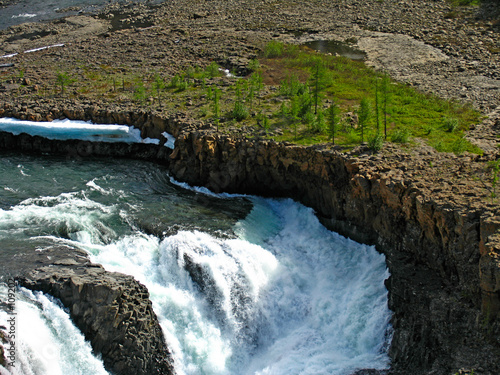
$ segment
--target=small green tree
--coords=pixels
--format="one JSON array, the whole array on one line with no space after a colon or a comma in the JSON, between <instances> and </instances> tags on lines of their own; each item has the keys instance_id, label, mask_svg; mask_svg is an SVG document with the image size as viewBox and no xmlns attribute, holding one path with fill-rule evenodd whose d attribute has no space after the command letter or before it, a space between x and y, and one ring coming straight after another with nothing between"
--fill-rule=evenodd
<instances>
[{"instance_id":1,"label":"small green tree","mask_svg":"<svg viewBox=\"0 0 500 375\"><path fill-rule=\"evenodd\" d=\"M381 134L377 132L375 135L368 140L368 147L375 153L379 152L382 148L384 143L384 138Z\"/></svg>"},{"instance_id":2,"label":"small green tree","mask_svg":"<svg viewBox=\"0 0 500 375\"><path fill-rule=\"evenodd\" d=\"M255 91L259 98L259 106L261 103L261 91L263 88L263 78L262 71L259 69L252 74L251 79L250 85L254 87Z\"/></svg>"},{"instance_id":3,"label":"small green tree","mask_svg":"<svg viewBox=\"0 0 500 375\"><path fill-rule=\"evenodd\" d=\"M302 119L306 119L306 118L311 111L312 104L313 100L311 93L308 87L307 86L303 93L298 96L299 100L300 112L300 116Z\"/></svg>"},{"instance_id":4,"label":"small green tree","mask_svg":"<svg viewBox=\"0 0 500 375\"><path fill-rule=\"evenodd\" d=\"M339 113L339 109L335 102L333 103L329 106L328 111L328 130L332 143L335 144L335 136L337 124L338 120L337 117Z\"/></svg>"},{"instance_id":5,"label":"small green tree","mask_svg":"<svg viewBox=\"0 0 500 375\"><path fill-rule=\"evenodd\" d=\"M378 77L375 81L375 105L376 123L376 127L377 135L379 134L380 128L379 108L379 86Z\"/></svg>"},{"instance_id":6,"label":"small green tree","mask_svg":"<svg viewBox=\"0 0 500 375\"><path fill-rule=\"evenodd\" d=\"M161 92L165 87L165 83L164 81L159 74L156 74L154 78L153 85L153 89L156 91L157 95L158 104L161 109L162 106L161 96Z\"/></svg>"},{"instance_id":7,"label":"small green tree","mask_svg":"<svg viewBox=\"0 0 500 375\"><path fill-rule=\"evenodd\" d=\"M283 42L279 41L273 41L275 40L268 42L264 49L263 53L265 58L273 58L280 57L284 54L285 48L285 46Z\"/></svg>"},{"instance_id":8,"label":"small green tree","mask_svg":"<svg viewBox=\"0 0 500 375\"><path fill-rule=\"evenodd\" d=\"M291 119L293 126L294 124L294 138L297 139L297 132L298 122L300 121L299 117L300 113L300 98L296 95L295 95L291 98L290 105L290 110L289 112L291 116L292 121Z\"/></svg>"},{"instance_id":9,"label":"small green tree","mask_svg":"<svg viewBox=\"0 0 500 375\"><path fill-rule=\"evenodd\" d=\"M134 91L133 96L135 100L141 103L144 103L146 96L147 91L143 81L141 80L143 79L138 79L140 80L137 80L134 87Z\"/></svg>"},{"instance_id":10,"label":"small green tree","mask_svg":"<svg viewBox=\"0 0 500 375\"><path fill-rule=\"evenodd\" d=\"M250 106L250 109L253 110L253 103L255 96L255 89L253 85L250 85L248 91L247 96L247 100Z\"/></svg>"},{"instance_id":11,"label":"small green tree","mask_svg":"<svg viewBox=\"0 0 500 375\"><path fill-rule=\"evenodd\" d=\"M248 118L249 114L248 110L240 99L237 99L235 102L234 107L232 112L232 116L235 120L240 121L244 120L244 119Z\"/></svg>"},{"instance_id":12,"label":"small green tree","mask_svg":"<svg viewBox=\"0 0 500 375\"><path fill-rule=\"evenodd\" d=\"M186 69L185 74L185 79L189 85L191 84L191 80L195 80L194 79L196 72L195 68L191 66L190 66Z\"/></svg>"},{"instance_id":13,"label":"small green tree","mask_svg":"<svg viewBox=\"0 0 500 375\"><path fill-rule=\"evenodd\" d=\"M324 112L321 108L317 110L317 111L315 119L313 121L313 129L315 132L322 133L324 132L326 125L326 121Z\"/></svg>"},{"instance_id":14,"label":"small green tree","mask_svg":"<svg viewBox=\"0 0 500 375\"><path fill-rule=\"evenodd\" d=\"M221 94L221 90L217 88L215 88L213 92L213 111L215 119L216 126L217 128L217 132L219 131L220 117L221 113L220 100Z\"/></svg>"},{"instance_id":15,"label":"small green tree","mask_svg":"<svg viewBox=\"0 0 500 375\"><path fill-rule=\"evenodd\" d=\"M364 133L370 119L371 115L371 110L370 103L366 97L361 100L360 107L358 111L358 125L360 129L361 133L361 143L364 143Z\"/></svg>"},{"instance_id":16,"label":"small green tree","mask_svg":"<svg viewBox=\"0 0 500 375\"><path fill-rule=\"evenodd\" d=\"M56 78L56 82L61 88L61 93L62 95L65 91L65 88L75 81L72 77L71 78L67 72L58 72Z\"/></svg>"},{"instance_id":17,"label":"small green tree","mask_svg":"<svg viewBox=\"0 0 500 375\"><path fill-rule=\"evenodd\" d=\"M249 63L247 69L251 71L252 72L256 71L260 69L260 64L258 60L256 59L251 59Z\"/></svg>"},{"instance_id":18,"label":"small green tree","mask_svg":"<svg viewBox=\"0 0 500 375\"><path fill-rule=\"evenodd\" d=\"M206 67L205 72L209 78L212 78L220 76L220 72L218 64L214 62L212 62Z\"/></svg>"},{"instance_id":19,"label":"small green tree","mask_svg":"<svg viewBox=\"0 0 500 375\"><path fill-rule=\"evenodd\" d=\"M318 110L318 105L319 101L320 93L328 84L328 70L323 60L318 58L315 62L312 72L311 79L311 84L313 92L314 108L314 114L317 114Z\"/></svg>"},{"instance_id":20,"label":"small green tree","mask_svg":"<svg viewBox=\"0 0 500 375\"><path fill-rule=\"evenodd\" d=\"M382 93L382 109L384 116L384 138L387 139L387 108L389 100L389 86L390 82L389 77L386 73L382 79L382 85L381 89Z\"/></svg>"},{"instance_id":21,"label":"small green tree","mask_svg":"<svg viewBox=\"0 0 500 375\"><path fill-rule=\"evenodd\" d=\"M265 131L266 134L266 136L270 128L270 121L268 116L262 110L257 116L257 123L258 125L263 127Z\"/></svg>"}]
</instances>

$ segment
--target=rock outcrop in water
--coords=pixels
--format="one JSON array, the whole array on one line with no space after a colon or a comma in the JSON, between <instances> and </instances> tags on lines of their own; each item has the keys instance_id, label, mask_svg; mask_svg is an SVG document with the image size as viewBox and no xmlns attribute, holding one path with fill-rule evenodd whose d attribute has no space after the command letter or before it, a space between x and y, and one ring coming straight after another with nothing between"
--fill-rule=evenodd
<instances>
[{"instance_id":1,"label":"rock outcrop in water","mask_svg":"<svg viewBox=\"0 0 500 375\"><path fill-rule=\"evenodd\" d=\"M85 252L72 249L60 248L38 256L44 258L50 255L51 264L35 268L20 278L20 284L30 289L42 291L60 299L64 306L68 308L73 321L91 343L94 352L101 355L106 369L114 374L127 375L166 375L174 373L172 362L162 331L149 299L149 294L145 286L136 281L133 277L117 273L108 272L98 265L91 264L88 260ZM38 260L42 263L48 263L48 258Z\"/></svg>"}]
</instances>

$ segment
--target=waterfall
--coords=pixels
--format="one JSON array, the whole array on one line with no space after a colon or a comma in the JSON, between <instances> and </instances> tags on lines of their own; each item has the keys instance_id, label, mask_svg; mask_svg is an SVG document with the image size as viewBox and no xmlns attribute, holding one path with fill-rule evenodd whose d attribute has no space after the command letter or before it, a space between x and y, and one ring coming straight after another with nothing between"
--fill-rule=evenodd
<instances>
[{"instance_id":1,"label":"waterfall","mask_svg":"<svg viewBox=\"0 0 500 375\"><path fill-rule=\"evenodd\" d=\"M12 340L3 346L7 352L11 348L15 348L15 354L8 360L13 366L8 366L8 371L0 367L0 374L5 375L86 375L90 374L101 375L108 374L105 370L101 360L93 356L90 344L86 342L82 334L73 324L68 314L57 300L40 292L33 292L20 287L15 294L15 309L0 309L0 326L5 327ZM4 301L3 308L8 300L6 286L0 286L0 300Z\"/></svg>"},{"instance_id":2,"label":"waterfall","mask_svg":"<svg viewBox=\"0 0 500 375\"><path fill-rule=\"evenodd\" d=\"M385 369L390 365L387 352L391 337L390 318L384 281L389 276L384 257L371 246L362 245L328 230L320 224L313 210L288 199L269 199L247 196L219 195L169 182L162 167L147 163L127 161L78 161L21 157L0 160L0 183L5 187L0 193L0 240L14 249L43 249L56 243L86 250L92 261L101 264L108 270L130 274L146 286L175 362L178 375L323 374L350 375L358 369ZM5 250L0 256L1 262L12 261L13 255ZM54 307L43 315L45 320L63 310ZM27 299L32 301L48 297L35 294Z\"/></svg>"}]
</instances>

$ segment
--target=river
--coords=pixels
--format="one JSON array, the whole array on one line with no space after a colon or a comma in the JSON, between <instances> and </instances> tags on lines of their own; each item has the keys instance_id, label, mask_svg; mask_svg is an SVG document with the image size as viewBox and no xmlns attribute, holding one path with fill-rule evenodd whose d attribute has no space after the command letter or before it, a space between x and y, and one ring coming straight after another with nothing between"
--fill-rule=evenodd
<instances>
[{"instance_id":1,"label":"river","mask_svg":"<svg viewBox=\"0 0 500 375\"><path fill-rule=\"evenodd\" d=\"M109 2L98 0L60 0L56 1L52 0L21 0L12 2L12 4L0 9L0 29L4 29L11 26L26 22L37 22L48 21L70 15L76 14L80 11L89 12L94 12L101 6Z\"/></svg>"},{"instance_id":2,"label":"river","mask_svg":"<svg viewBox=\"0 0 500 375\"><path fill-rule=\"evenodd\" d=\"M384 280L389 276L384 257L372 247L359 244L330 231L321 225L312 210L288 199L266 199L252 196L216 195L208 191L179 184L170 178L165 167L153 163L125 160L59 158L1 154L0 160L0 262L2 275L7 275L15 266L17 254L41 251L55 244L63 244L87 251L92 261L102 264L107 269L132 275L148 287L153 305L173 355L177 374L351 374L357 369L368 368L383 369L389 366L387 351L391 336L390 317ZM21 291L27 304L32 303L49 329L61 319L57 302L47 311L38 299L51 297ZM75 368L86 369L95 361L82 353L83 361L73 363ZM65 345L56 334L46 339L56 348ZM28 318L18 318L17 326L32 325ZM38 346L27 338L25 345L35 352ZM54 374L49 369L36 374ZM76 346L73 351L86 350Z\"/></svg>"},{"instance_id":3,"label":"river","mask_svg":"<svg viewBox=\"0 0 500 375\"><path fill-rule=\"evenodd\" d=\"M132 4L131 2L118 0L48 0L14 0L8 5L0 9L0 30L23 23L30 22L40 22L49 21L64 17L82 13L87 14L94 14L107 5L114 3ZM163 0L135 0L134 3L146 3L150 5L160 4Z\"/></svg>"}]
</instances>

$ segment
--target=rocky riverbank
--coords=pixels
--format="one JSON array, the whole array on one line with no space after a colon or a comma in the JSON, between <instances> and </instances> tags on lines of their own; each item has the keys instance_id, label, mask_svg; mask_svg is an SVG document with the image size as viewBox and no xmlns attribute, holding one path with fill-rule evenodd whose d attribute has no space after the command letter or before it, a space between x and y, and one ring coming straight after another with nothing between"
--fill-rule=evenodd
<instances>
[{"instance_id":1,"label":"rocky riverbank","mask_svg":"<svg viewBox=\"0 0 500 375\"><path fill-rule=\"evenodd\" d=\"M51 23L22 25L0 32L0 54L20 53L1 60L15 65L0 69L8 75L22 67L24 76L0 82L0 115L40 120L64 117L107 123L115 122L141 127L143 136L156 136L167 129L178 138L170 163L175 178L216 190L290 196L314 208L327 226L361 241L376 244L387 256L392 277L387 281L395 331L391 352L393 373L452 374L463 368L482 374L499 373L500 250L498 199L492 198L495 188L487 163L498 158L497 132L500 125L500 57L498 9L494 1L484 1L482 7L471 9L454 8L444 1L356 1L299 3L270 1L204 1L175 0L153 8L137 4L122 5L112 4L100 16L84 15ZM344 155L327 145L308 148L217 134L214 127L190 119L189 111L177 117L117 98L113 103L90 93L68 99L63 97L41 98L40 89L54 84L56 70L80 64L98 69L112 68L137 73L160 69L172 74L187 66L206 65L212 60L230 68L239 68L257 53L258 48L271 38L296 43L319 39L347 40L366 51L369 63L388 72L395 78L429 92L470 103L490 117L469 132L467 136L485 150L484 156L440 154L422 144L407 150L387 144L380 154L373 155L362 147ZM65 275L51 283L51 291L62 295L71 289ZM26 54L22 51L60 43L65 45ZM35 152L45 151L28 145L44 142L29 139L24 143ZM26 283L49 289L48 281ZM39 273L41 280L50 280L49 274Z\"/></svg>"}]
</instances>

